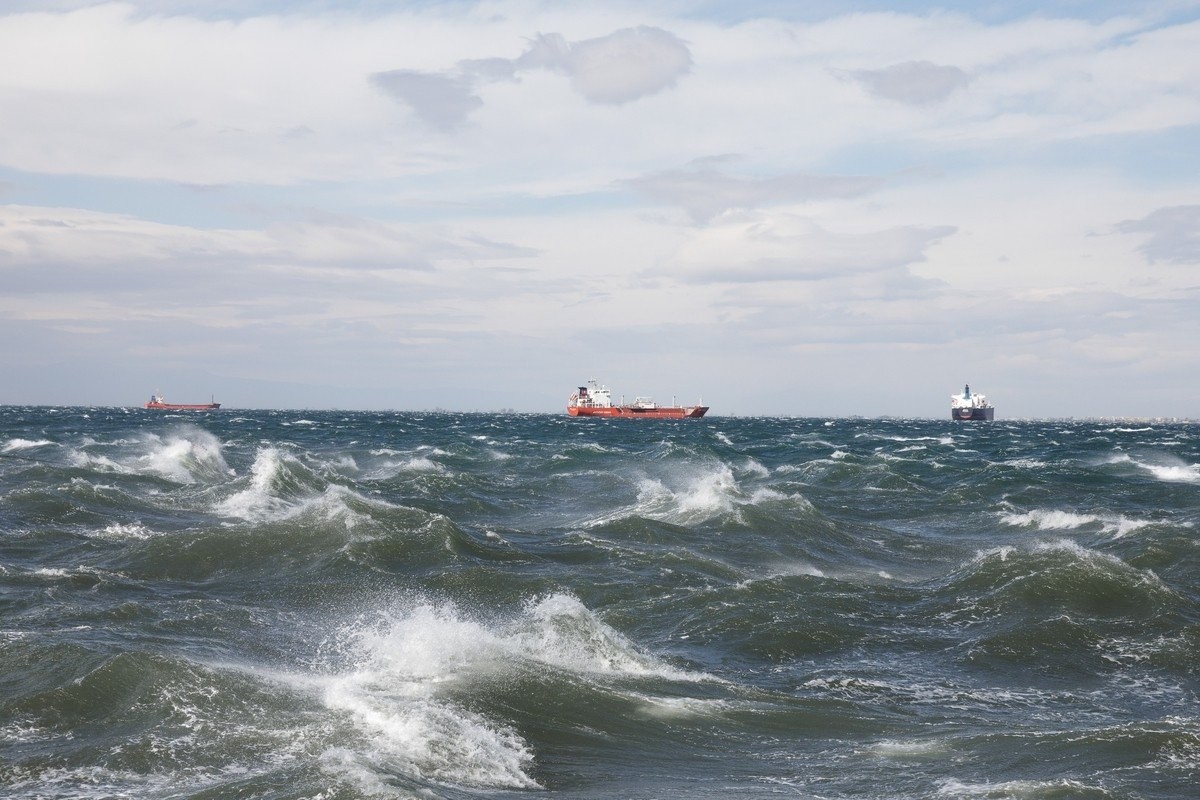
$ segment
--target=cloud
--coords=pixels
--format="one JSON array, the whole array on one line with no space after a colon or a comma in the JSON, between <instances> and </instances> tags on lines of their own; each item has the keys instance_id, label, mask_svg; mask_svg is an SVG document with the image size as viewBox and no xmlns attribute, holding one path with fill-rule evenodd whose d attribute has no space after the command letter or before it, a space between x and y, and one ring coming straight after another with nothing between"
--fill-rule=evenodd
<instances>
[{"instance_id":1,"label":"cloud","mask_svg":"<svg viewBox=\"0 0 1200 800\"><path fill-rule=\"evenodd\" d=\"M623 104L661 91L671 86L691 69L692 59L687 45L672 34L659 28L641 26L617 31L607 36L576 42L554 52L561 54L558 68L570 75L572 86L592 103Z\"/></svg>"},{"instance_id":2,"label":"cloud","mask_svg":"<svg viewBox=\"0 0 1200 800\"><path fill-rule=\"evenodd\" d=\"M408 105L423 119L439 130L449 131L464 122L469 113L482 105L482 101L473 91L472 81L466 76L440 75L407 70L393 70L372 75L370 80L373 85Z\"/></svg>"},{"instance_id":3,"label":"cloud","mask_svg":"<svg viewBox=\"0 0 1200 800\"><path fill-rule=\"evenodd\" d=\"M205 229L155 223L127 216L66 209L0 206L0 273L10 294L37 293L70 295L84 291L102 295L133 291L151 299L164 295L218 303L241 304L241 295L263 298L293 295L323 297L353 293L364 298L378 298L379 286L452 286L464 278L454 270L480 271L478 264L529 259L538 252L476 234L453 232L440 225L406 225L341 215L317 215L256 230Z\"/></svg>"},{"instance_id":4,"label":"cloud","mask_svg":"<svg viewBox=\"0 0 1200 800\"><path fill-rule=\"evenodd\" d=\"M1200 264L1200 205L1184 205L1160 208L1140 220L1127 220L1119 223L1115 226L1118 231L1126 233L1148 233L1148 240L1137 249L1146 256L1150 263Z\"/></svg>"},{"instance_id":5,"label":"cloud","mask_svg":"<svg viewBox=\"0 0 1200 800\"><path fill-rule=\"evenodd\" d=\"M826 176L801 173L789 173L759 178L748 178L729 175L707 166L710 160L705 160L686 168L659 172L628 180L623 183L654 200L684 208L696 223L704 223L730 209L750 209L766 205L858 196L877 188L884 182L879 178L855 176Z\"/></svg>"},{"instance_id":6,"label":"cloud","mask_svg":"<svg viewBox=\"0 0 1200 800\"><path fill-rule=\"evenodd\" d=\"M475 93L479 83L517 79L522 72L546 70L567 75L574 90L592 103L620 105L657 93L672 86L691 69L692 61L690 50L678 37L660 28L641 26L619 30L602 37L570 42L559 33L539 34L522 55L515 59L494 58L461 60L452 70L434 73L400 69L370 75L371 84L410 106L420 116L439 130L448 131L460 126L484 101Z\"/></svg>"},{"instance_id":7,"label":"cloud","mask_svg":"<svg viewBox=\"0 0 1200 800\"><path fill-rule=\"evenodd\" d=\"M967 85L970 79L964 71L954 66L940 65L927 61L910 61L892 65L883 69L834 72L860 82L872 95L911 105L930 105L944 100L955 91Z\"/></svg>"},{"instance_id":8,"label":"cloud","mask_svg":"<svg viewBox=\"0 0 1200 800\"><path fill-rule=\"evenodd\" d=\"M956 231L954 226L905 226L861 233L835 233L806 218L782 215L774 218L733 222L703 230L684 246L673 260L672 272L688 283L740 283L774 281L814 281L901 269L925 259L925 250Z\"/></svg>"}]
</instances>

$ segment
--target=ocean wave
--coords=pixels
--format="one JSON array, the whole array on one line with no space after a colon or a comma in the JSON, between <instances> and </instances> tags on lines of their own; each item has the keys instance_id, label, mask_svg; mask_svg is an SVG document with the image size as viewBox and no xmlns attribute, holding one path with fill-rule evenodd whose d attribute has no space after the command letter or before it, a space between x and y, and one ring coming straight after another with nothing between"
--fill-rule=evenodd
<instances>
[{"instance_id":1,"label":"ocean wave","mask_svg":"<svg viewBox=\"0 0 1200 800\"><path fill-rule=\"evenodd\" d=\"M1152 571L1136 567L1113 555L1092 549L1069 540L1057 539L1018 546L1003 546L980 551L954 575L941 594L952 607L939 616L944 622L972 627L1013 618L1047 621L1058 619L1071 621L1076 615L1087 624L1088 648L1100 640L1099 628L1092 630L1093 620L1126 619L1150 621L1179 606L1180 597ZM1035 624L1029 622L1011 633L1036 651L1038 635ZM1057 647L1049 638L1042 644Z\"/></svg>"},{"instance_id":2,"label":"ocean wave","mask_svg":"<svg viewBox=\"0 0 1200 800\"><path fill-rule=\"evenodd\" d=\"M962 800L1107 800L1118 797L1101 786L1092 785L1073 779L1062 778L1051 780L1017 780L992 783L971 783L950 779L943 781L937 790L937 796Z\"/></svg>"},{"instance_id":3,"label":"ocean wave","mask_svg":"<svg viewBox=\"0 0 1200 800\"><path fill-rule=\"evenodd\" d=\"M1112 464L1129 464L1141 471L1150 475L1160 481L1172 483L1200 483L1200 464L1193 463L1189 464L1173 456L1159 455L1150 459L1146 457L1136 458L1128 454L1123 453L1109 458L1105 463Z\"/></svg>"},{"instance_id":4,"label":"ocean wave","mask_svg":"<svg viewBox=\"0 0 1200 800\"><path fill-rule=\"evenodd\" d=\"M145 525L138 523L113 523L106 526L96 534L100 538L116 540L145 540L154 535Z\"/></svg>"},{"instance_id":5,"label":"ocean wave","mask_svg":"<svg viewBox=\"0 0 1200 800\"><path fill-rule=\"evenodd\" d=\"M258 671L212 667L175 656L121 653L87 664L96 655L84 651L62 675L46 674L42 682L47 688L9 704L26 723L21 728L38 746L55 748L55 757L14 759L3 770L4 797L34 800L206 794L226 796L230 788L262 781L265 787L277 784L281 776L271 774L282 768L293 781L297 770L313 761L310 747L329 736L328 725L297 706L295 692L264 684ZM85 665L79 677L71 677L79 662Z\"/></svg>"},{"instance_id":6,"label":"ocean wave","mask_svg":"<svg viewBox=\"0 0 1200 800\"><path fill-rule=\"evenodd\" d=\"M408 607L390 610L385 621L352 626L333 647L353 667L327 679L323 697L328 708L349 714L371 742L371 751L365 755L367 763L379 761L400 765L404 771L435 782L467 787L523 789L539 787L530 773L535 754L528 743L510 724L467 708L453 698L464 686L528 673L547 681L546 669L598 679L658 678L665 680L707 680L708 676L679 670L640 650L621 634L603 623L573 595L552 594L529 599L515 616L480 618L449 603L418 602Z\"/></svg>"},{"instance_id":7,"label":"ocean wave","mask_svg":"<svg viewBox=\"0 0 1200 800\"><path fill-rule=\"evenodd\" d=\"M621 507L584 522L584 527L594 527L634 517L658 520L680 525L695 525L733 511L740 490L732 469L723 462L701 466L685 466L664 472L659 476L646 475L638 481L636 501L631 505Z\"/></svg>"},{"instance_id":8,"label":"ocean wave","mask_svg":"<svg viewBox=\"0 0 1200 800\"><path fill-rule=\"evenodd\" d=\"M182 483L222 481L234 474L225 461L222 452L222 444L217 437L201 429L188 427L179 430L164 437L151 435L147 441L148 449L138 460L146 469Z\"/></svg>"},{"instance_id":9,"label":"ocean wave","mask_svg":"<svg viewBox=\"0 0 1200 800\"><path fill-rule=\"evenodd\" d=\"M1151 520L1129 518L1121 515L1101 514L1083 514L1070 511L1035 509L1024 513L1008 512L1000 514L1001 521L1005 524L1016 527L1033 527L1039 530L1072 530L1092 526L1098 526L1102 532L1110 533L1119 538L1144 527L1157 524Z\"/></svg>"},{"instance_id":10,"label":"ocean wave","mask_svg":"<svg viewBox=\"0 0 1200 800\"><path fill-rule=\"evenodd\" d=\"M622 634L605 624L573 594L553 593L527 599L519 613L507 617L479 618L450 603L421 602L391 612L385 625L367 626L352 631L353 649L374 666L394 670L408 681L439 682L475 673L506 669L516 664L532 662L569 672L616 677L655 677L667 680L710 680L708 675L680 670L640 650Z\"/></svg>"},{"instance_id":11,"label":"ocean wave","mask_svg":"<svg viewBox=\"0 0 1200 800\"><path fill-rule=\"evenodd\" d=\"M1015 467L1023 469L1043 469L1050 465L1045 461L1034 458L1018 458L1016 459L1010 459L1000 462L1002 465Z\"/></svg>"},{"instance_id":12,"label":"ocean wave","mask_svg":"<svg viewBox=\"0 0 1200 800\"><path fill-rule=\"evenodd\" d=\"M30 440L19 438L14 438L7 441L1 449L0 447L0 452L10 452L33 449L39 448L55 444L50 440L44 439L34 440Z\"/></svg>"},{"instance_id":13,"label":"ocean wave","mask_svg":"<svg viewBox=\"0 0 1200 800\"><path fill-rule=\"evenodd\" d=\"M217 483L228 479L233 473L223 457L223 443L213 434L193 426L184 425L166 434L146 433L132 439L120 439L108 443L86 440L70 452L69 460L75 466L92 470L130 475L152 475L182 484Z\"/></svg>"},{"instance_id":14,"label":"ocean wave","mask_svg":"<svg viewBox=\"0 0 1200 800\"><path fill-rule=\"evenodd\" d=\"M885 702L902 706L923 705L945 707L1003 708L1008 710L1041 708L1053 699L1052 695L1042 690L995 687L974 687L943 682L909 679L888 679L891 670L883 665L884 675L878 677L844 674L823 675L805 680L802 685L804 689L827 696L862 703L876 703ZM882 665L864 665L878 668Z\"/></svg>"},{"instance_id":15,"label":"ocean wave","mask_svg":"<svg viewBox=\"0 0 1200 800\"><path fill-rule=\"evenodd\" d=\"M305 518L318 519L326 523L333 522L348 530L394 513L411 509L360 492L341 483L331 482L308 466L297 455L268 445L258 450L249 474L233 484L244 487L215 502L214 510L222 516L258 524L283 522ZM429 521L427 513L419 512L423 523Z\"/></svg>"}]
</instances>

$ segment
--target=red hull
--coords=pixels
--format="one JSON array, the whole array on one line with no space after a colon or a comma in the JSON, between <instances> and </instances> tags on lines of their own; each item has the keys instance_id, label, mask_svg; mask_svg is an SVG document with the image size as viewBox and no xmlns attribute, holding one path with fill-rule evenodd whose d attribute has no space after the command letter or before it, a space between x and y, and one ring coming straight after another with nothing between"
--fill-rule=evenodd
<instances>
[{"instance_id":1,"label":"red hull","mask_svg":"<svg viewBox=\"0 0 1200 800\"><path fill-rule=\"evenodd\" d=\"M675 419L684 418L702 418L710 408L706 406L641 408L629 406L602 406L598 407L576 406L567 406L567 413L572 416L593 416L602 417Z\"/></svg>"},{"instance_id":2,"label":"red hull","mask_svg":"<svg viewBox=\"0 0 1200 800\"><path fill-rule=\"evenodd\" d=\"M158 410L215 410L220 408L221 403L195 404L178 404L158 402L148 402L144 404L144 408Z\"/></svg>"}]
</instances>

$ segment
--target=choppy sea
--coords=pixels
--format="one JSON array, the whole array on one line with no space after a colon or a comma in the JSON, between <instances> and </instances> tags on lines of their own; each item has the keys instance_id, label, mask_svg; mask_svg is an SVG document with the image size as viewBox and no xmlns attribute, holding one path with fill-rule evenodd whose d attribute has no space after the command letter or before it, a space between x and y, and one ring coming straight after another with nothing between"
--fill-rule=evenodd
<instances>
[{"instance_id":1,"label":"choppy sea","mask_svg":"<svg viewBox=\"0 0 1200 800\"><path fill-rule=\"evenodd\" d=\"M1115 423L747 418L659 421L583 420L551 415L240 411L174 414L137 409L0 407L0 796L8 798L881 798L1196 799L1200 785L1200 426Z\"/></svg>"}]
</instances>

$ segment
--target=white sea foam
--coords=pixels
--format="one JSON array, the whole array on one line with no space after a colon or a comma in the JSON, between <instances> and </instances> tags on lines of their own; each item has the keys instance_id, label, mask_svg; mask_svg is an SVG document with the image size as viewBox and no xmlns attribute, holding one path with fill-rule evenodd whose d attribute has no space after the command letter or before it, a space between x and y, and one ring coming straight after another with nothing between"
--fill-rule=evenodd
<instances>
[{"instance_id":1,"label":"white sea foam","mask_svg":"<svg viewBox=\"0 0 1200 800\"><path fill-rule=\"evenodd\" d=\"M866 752L885 758L903 759L920 758L939 756L948 751L949 745L946 740L932 739L919 739L915 740L882 740L867 747Z\"/></svg>"},{"instance_id":2,"label":"white sea foam","mask_svg":"<svg viewBox=\"0 0 1200 800\"><path fill-rule=\"evenodd\" d=\"M537 782L527 774L534 755L517 730L447 701L436 699L431 686L410 683L389 673L366 670L341 679L331 680L324 694L324 703L330 708L349 715L367 739L367 752L360 755L335 747L322 755L322 764L361 782L375 783L378 779L372 767L379 765L439 783L478 788L539 788Z\"/></svg>"},{"instance_id":3,"label":"white sea foam","mask_svg":"<svg viewBox=\"0 0 1200 800\"><path fill-rule=\"evenodd\" d=\"M352 771L379 762L438 783L484 788L538 788L529 772L534 755L528 744L513 727L463 707L450 698L456 685L499 679L521 672L543 674L546 669L590 676L594 681L654 675L668 680L693 680L707 677L678 670L641 651L618 632L604 624L573 595L553 594L528 600L520 612L507 618L479 619L450 604L418 603L390 614L385 622L349 630L346 649L353 669L326 679L323 699L327 707L349 715L369 743L368 752L359 756L343 751L327 754L330 763Z\"/></svg>"},{"instance_id":4,"label":"white sea foam","mask_svg":"<svg viewBox=\"0 0 1200 800\"><path fill-rule=\"evenodd\" d=\"M409 473L449 474L449 470L445 466L422 454L414 455L409 454L395 453L397 455L407 455L408 457L397 459L387 459L370 468L367 475L371 480L388 480Z\"/></svg>"},{"instance_id":5,"label":"white sea foam","mask_svg":"<svg viewBox=\"0 0 1200 800\"><path fill-rule=\"evenodd\" d=\"M13 438L6 442L0 452L11 452L38 448L55 444L51 441L46 439L34 440L30 440L19 438Z\"/></svg>"},{"instance_id":6,"label":"white sea foam","mask_svg":"<svg viewBox=\"0 0 1200 800\"><path fill-rule=\"evenodd\" d=\"M649 478L640 481L638 494L637 515L684 525L700 523L732 510L737 484L732 472L728 466L722 463L712 468L695 472L687 476L687 480L675 490L657 479Z\"/></svg>"},{"instance_id":7,"label":"white sea foam","mask_svg":"<svg viewBox=\"0 0 1200 800\"><path fill-rule=\"evenodd\" d=\"M760 477L768 477L771 471L760 462L753 458L747 458L740 468L743 473Z\"/></svg>"},{"instance_id":8,"label":"white sea foam","mask_svg":"<svg viewBox=\"0 0 1200 800\"><path fill-rule=\"evenodd\" d=\"M76 449L69 453L68 459L72 466L96 471L126 474L133 474L135 470L104 455L91 453L83 450Z\"/></svg>"},{"instance_id":9,"label":"white sea foam","mask_svg":"<svg viewBox=\"0 0 1200 800\"><path fill-rule=\"evenodd\" d=\"M1057 540L1037 543L1033 548L1035 552L1066 552L1077 558L1080 562L1104 569L1134 575L1140 582L1158 590L1163 590L1169 593L1174 593L1152 570L1138 568L1113 555L1085 547L1074 541L1059 539Z\"/></svg>"},{"instance_id":10,"label":"white sea foam","mask_svg":"<svg viewBox=\"0 0 1200 800\"><path fill-rule=\"evenodd\" d=\"M765 568L766 578L786 577L807 576L824 578L827 574L816 566L808 562L802 561L791 561L789 562L779 562L769 565Z\"/></svg>"},{"instance_id":11,"label":"white sea foam","mask_svg":"<svg viewBox=\"0 0 1200 800\"><path fill-rule=\"evenodd\" d=\"M1176 457L1164 455L1154 457L1153 460L1145 460L1147 457L1135 458L1126 453L1122 453L1109 458L1106 463L1111 464L1130 464L1161 481L1168 482L1200 483L1200 464L1189 464Z\"/></svg>"},{"instance_id":12,"label":"white sea foam","mask_svg":"<svg viewBox=\"0 0 1200 800\"><path fill-rule=\"evenodd\" d=\"M1160 480L1170 482L1200 483L1200 464L1181 465L1169 465L1137 464Z\"/></svg>"},{"instance_id":13,"label":"white sea foam","mask_svg":"<svg viewBox=\"0 0 1200 800\"><path fill-rule=\"evenodd\" d=\"M638 482L636 502L629 506L621 507L601 516L581 523L590 527L632 517L642 517L683 525L698 524L734 510L736 503L745 503L731 468L722 462L701 465L677 465L658 476L644 476Z\"/></svg>"},{"instance_id":14,"label":"white sea foam","mask_svg":"<svg viewBox=\"0 0 1200 800\"><path fill-rule=\"evenodd\" d=\"M1088 526L1099 526L1103 532L1114 534L1118 538L1144 527L1154 524L1152 520L1133 519L1122 515L1100 514L1082 514L1070 511L1035 509L1024 513L1004 513L999 516L1003 523L1017 527L1035 527L1040 530L1072 530Z\"/></svg>"},{"instance_id":15,"label":"white sea foam","mask_svg":"<svg viewBox=\"0 0 1200 800\"><path fill-rule=\"evenodd\" d=\"M575 595L556 593L529 599L518 613L505 618L481 619L464 612L451 604L418 603L410 608L396 611L383 626L363 628L354 632L355 648L369 665L394 671L411 683L445 682L474 675L501 673L523 664L532 663L574 673L616 677L657 677L670 680L711 680L707 675L679 670L640 650L622 634L601 621Z\"/></svg>"},{"instance_id":16,"label":"white sea foam","mask_svg":"<svg viewBox=\"0 0 1200 800\"><path fill-rule=\"evenodd\" d=\"M1048 466L1047 462L1036 459L1028 458L1020 458L1016 459L1012 459L1001 462L1003 465L1016 467L1026 469L1037 469L1044 468Z\"/></svg>"},{"instance_id":17,"label":"white sea foam","mask_svg":"<svg viewBox=\"0 0 1200 800\"><path fill-rule=\"evenodd\" d=\"M105 527L98 535L102 538L117 540L144 540L150 538L152 534L145 526L137 523L128 524L114 523Z\"/></svg>"},{"instance_id":18,"label":"white sea foam","mask_svg":"<svg viewBox=\"0 0 1200 800\"><path fill-rule=\"evenodd\" d=\"M148 433L132 439L124 439L102 444L87 439L70 452L69 459L73 465L89 469L124 474L156 475L178 483L213 483L223 481L233 474L222 454L223 445L218 438L204 430L190 425L183 425L164 435ZM93 453L91 448L107 447L107 453Z\"/></svg>"},{"instance_id":19,"label":"white sea foam","mask_svg":"<svg viewBox=\"0 0 1200 800\"><path fill-rule=\"evenodd\" d=\"M223 458L221 442L217 437L201 429L188 426L181 428L165 437L151 436L147 441L146 451L139 459L141 465L147 470L181 483L191 483L199 481L211 482L223 479L233 474Z\"/></svg>"},{"instance_id":20,"label":"white sea foam","mask_svg":"<svg viewBox=\"0 0 1200 800\"><path fill-rule=\"evenodd\" d=\"M988 800L1038 800L1038 798L1056 798L1069 794L1101 797L1110 796L1102 787L1094 786L1072 779L1060 779L1044 781L1030 780L1019 780L994 783L964 783L952 778L942 782L937 791L938 796L966 800L981 798Z\"/></svg>"},{"instance_id":21,"label":"white sea foam","mask_svg":"<svg viewBox=\"0 0 1200 800\"><path fill-rule=\"evenodd\" d=\"M274 493L273 487L283 468L284 456L275 447L266 447L258 449L250 474L248 488L238 492L218 504L218 511L226 515L251 520L258 520L282 512L288 504Z\"/></svg>"},{"instance_id":22,"label":"white sea foam","mask_svg":"<svg viewBox=\"0 0 1200 800\"><path fill-rule=\"evenodd\" d=\"M996 557L1001 561L1007 561L1009 556L1016 552L1016 547L1005 545L976 552L972 561L981 562Z\"/></svg>"},{"instance_id":23,"label":"white sea foam","mask_svg":"<svg viewBox=\"0 0 1200 800\"><path fill-rule=\"evenodd\" d=\"M643 704L640 712L643 716L656 719L680 719L718 716L735 708L735 704L729 700L671 696L658 696L637 693L633 695Z\"/></svg>"},{"instance_id":24,"label":"white sea foam","mask_svg":"<svg viewBox=\"0 0 1200 800\"><path fill-rule=\"evenodd\" d=\"M363 505L382 508L396 508L392 504L377 498L365 496L339 484L324 485L312 476L297 457L273 447L262 447L258 451L245 488L217 503L216 510L223 515L255 522L278 521L312 513L325 520L341 520L348 530L364 520L364 515L353 509L351 505Z\"/></svg>"}]
</instances>

